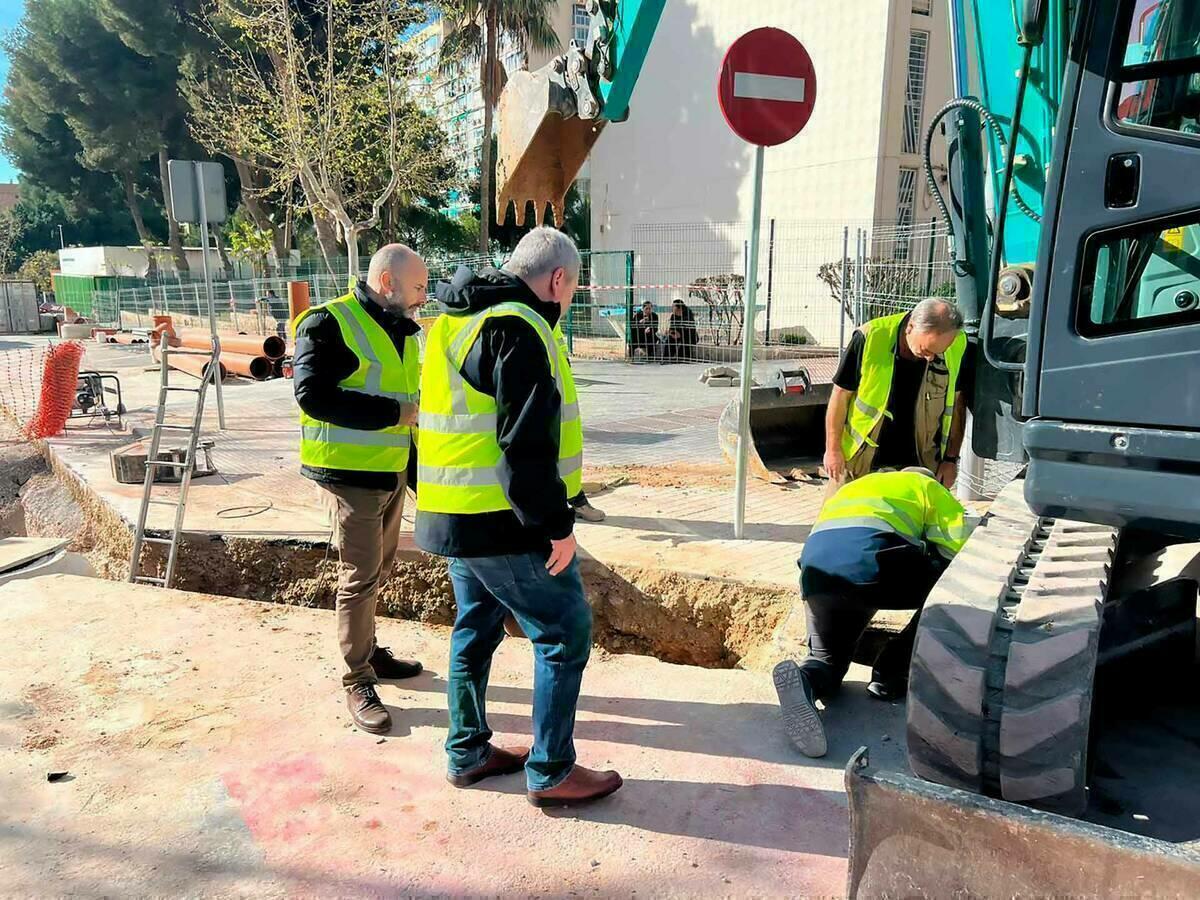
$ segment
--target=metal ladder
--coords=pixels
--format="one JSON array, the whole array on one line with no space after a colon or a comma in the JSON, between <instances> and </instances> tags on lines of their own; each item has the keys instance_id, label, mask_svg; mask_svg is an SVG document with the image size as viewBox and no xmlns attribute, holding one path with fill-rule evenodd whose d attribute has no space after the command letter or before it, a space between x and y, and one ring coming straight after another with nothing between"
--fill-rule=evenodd
<instances>
[{"instance_id":1,"label":"metal ladder","mask_svg":"<svg viewBox=\"0 0 1200 900\"><path fill-rule=\"evenodd\" d=\"M170 587L173 578L191 478L193 473L208 384L213 379L211 372L201 378L199 387L174 386L169 383L168 336L164 331L160 343L160 387L157 411L146 461L146 469L141 503L132 548L129 582ZM167 400L171 392L192 393L196 395L196 404L191 425L164 423ZM152 504L175 506L174 523L170 538L151 537L145 534L149 509ZM151 497L156 471L160 468L182 469L177 500L157 499ZM188 432L189 439L183 462L158 459L160 442L164 431ZM140 569L142 548L147 543L168 546L166 567L162 577L145 574Z\"/></svg>"}]
</instances>

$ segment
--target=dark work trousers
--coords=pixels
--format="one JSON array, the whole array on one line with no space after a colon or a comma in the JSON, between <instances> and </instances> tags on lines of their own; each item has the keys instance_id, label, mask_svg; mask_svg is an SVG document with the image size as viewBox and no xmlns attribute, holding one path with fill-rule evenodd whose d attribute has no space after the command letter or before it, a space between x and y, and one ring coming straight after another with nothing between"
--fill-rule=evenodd
<instances>
[{"instance_id":1,"label":"dark work trousers","mask_svg":"<svg viewBox=\"0 0 1200 900\"><path fill-rule=\"evenodd\" d=\"M802 573L805 597L809 655L799 665L808 678L816 698L822 699L836 692L845 677L857 644L874 615L881 609L912 609L916 611L904 629L889 639L874 661L871 680L893 683L906 681L921 608L944 564L930 565L928 577L909 580L902 585L856 585L820 574Z\"/></svg>"}]
</instances>

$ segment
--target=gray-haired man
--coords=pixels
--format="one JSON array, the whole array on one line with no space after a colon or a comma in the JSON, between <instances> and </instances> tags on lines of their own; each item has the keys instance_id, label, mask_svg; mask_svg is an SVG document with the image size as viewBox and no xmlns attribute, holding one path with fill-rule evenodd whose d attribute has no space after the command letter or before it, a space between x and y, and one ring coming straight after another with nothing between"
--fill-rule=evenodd
<instances>
[{"instance_id":1,"label":"gray-haired man","mask_svg":"<svg viewBox=\"0 0 1200 900\"><path fill-rule=\"evenodd\" d=\"M855 331L839 364L826 417L826 444L824 463L832 488L873 471L921 466L935 472L938 480L949 488L957 477L958 460L965 427L966 400L973 387L973 358L964 332L962 314L954 304L940 298L927 298L911 311L874 319Z\"/></svg>"},{"instance_id":2,"label":"gray-haired man","mask_svg":"<svg viewBox=\"0 0 1200 900\"><path fill-rule=\"evenodd\" d=\"M449 781L463 787L485 778L525 770L529 800L538 806L575 804L609 795L622 785L619 774L576 766L573 739L576 705L590 649L592 620L579 572L569 497L580 491L583 437L574 380L557 324L570 305L579 280L580 256L571 239L552 228L537 228L522 238L503 270L459 271L450 284L438 284L435 292L445 311L429 330L422 373L421 450L416 541L426 551L447 557L458 611L451 641L447 691L450 725L446 744ZM486 717L486 693L492 656L503 638L505 614L511 613L532 643L535 658L532 747L496 748Z\"/></svg>"}]
</instances>

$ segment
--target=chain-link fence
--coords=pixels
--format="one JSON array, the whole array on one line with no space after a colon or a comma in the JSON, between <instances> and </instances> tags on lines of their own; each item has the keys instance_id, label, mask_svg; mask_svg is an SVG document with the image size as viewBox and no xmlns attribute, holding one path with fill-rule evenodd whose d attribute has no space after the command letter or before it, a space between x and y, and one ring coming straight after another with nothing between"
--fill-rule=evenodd
<instances>
[{"instance_id":1,"label":"chain-link fence","mask_svg":"<svg viewBox=\"0 0 1200 900\"><path fill-rule=\"evenodd\" d=\"M290 281L307 281L312 304L320 304L345 293L352 279L345 259L335 261L333 274L324 265L318 270L240 280L214 282L215 312L219 329L254 334L285 334L288 316L287 286ZM584 355L621 357L625 344L624 319L608 317L599 293L590 290L593 283L631 285L632 253L625 251L583 253L580 286L564 328L574 352ZM164 281L158 284L96 292L93 315L99 325L128 329L153 327L155 315L171 315L177 327L208 328L205 283L194 281ZM502 264L505 256L468 256L428 259L431 285L441 280L449 280L461 265L475 270Z\"/></svg>"},{"instance_id":2,"label":"chain-link fence","mask_svg":"<svg viewBox=\"0 0 1200 900\"><path fill-rule=\"evenodd\" d=\"M765 358L830 354L844 345L850 330L873 317L909 307L924 296L953 294L946 226L936 223L905 226L890 224L850 225L769 220L763 227L759 250L755 334ZM748 222L645 224L633 229L636 279L626 313L629 317L629 354L636 359L730 360L739 356L745 324L745 281L748 268Z\"/></svg>"}]
</instances>

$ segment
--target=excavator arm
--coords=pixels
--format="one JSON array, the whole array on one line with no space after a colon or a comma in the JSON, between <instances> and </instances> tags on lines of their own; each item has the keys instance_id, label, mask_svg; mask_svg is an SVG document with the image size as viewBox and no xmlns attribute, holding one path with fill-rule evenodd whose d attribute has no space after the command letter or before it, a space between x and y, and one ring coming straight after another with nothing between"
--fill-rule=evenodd
<instances>
[{"instance_id":1,"label":"excavator arm","mask_svg":"<svg viewBox=\"0 0 1200 900\"><path fill-rule=\"evenodd\" d=\"M506 222L510 203L516 207L516 219L523 224L528 222L528 203L533 202L535 223L542 222L547 204L552 208L555 222L562 223L566 194L607 122L622 122L628 117L631 96L667 0L589 0L591 20L586 47L573 41L566 52L535 72L513 72L499 100L496 205L499 221Z\"/></svg>"}]
</instances>

